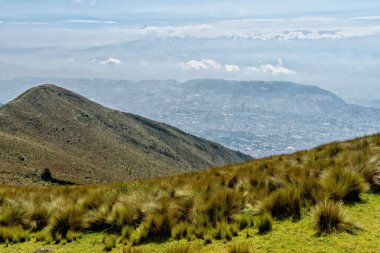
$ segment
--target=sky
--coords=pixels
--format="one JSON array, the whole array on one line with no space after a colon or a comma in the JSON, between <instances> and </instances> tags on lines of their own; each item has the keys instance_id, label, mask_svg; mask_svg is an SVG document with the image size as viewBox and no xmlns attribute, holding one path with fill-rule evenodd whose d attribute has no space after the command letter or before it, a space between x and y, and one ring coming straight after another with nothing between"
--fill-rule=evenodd
<instances>
[{"instance_id":1,"label":"sky","mask_svg":"<svg viewBox=\"0 0 380 253\"><path fill-rule=\"evenodd\" d=\"M317 85L335 92L344 97L380 99L380 28L380 0L353 0L315 1L287 0L248 1L236 0L231 1L169 0L160 1L98 0L0 0L0 78L35 77L71 77L125 79L137 80L150 79L176 79L181 81L196 78L220 78L242 80L284 80Z\"/></svg>"}]
</instances>

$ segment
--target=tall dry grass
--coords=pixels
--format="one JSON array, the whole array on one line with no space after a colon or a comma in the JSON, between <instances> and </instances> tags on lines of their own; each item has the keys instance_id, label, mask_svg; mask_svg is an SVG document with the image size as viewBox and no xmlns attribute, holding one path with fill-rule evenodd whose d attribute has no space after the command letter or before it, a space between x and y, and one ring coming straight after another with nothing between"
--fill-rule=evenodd
<instances>
[{"instance_id":1,"label":"tall dry grass","mask_svg":"<svg viewBox=\"0 0 380 253\"><path fill-rule=\"evenodd\" d=\"M251 227L256 227L260 233L271 232L273 219L300 219L303 210L314 210L316 230L321 232L338 231L350 231L344 228L348 221L342 214L334 201L352 202L360 200L361 194L368 191L379 192L380 159L377 155L380 151L380 135L366 137L366 142L360 139L341 143L336 143L289 155L275 156L230 166L177 176L133 181L104 185L58 186L0 186L0 243L11 243L33 237L43 241L43 233L47 239L58 241L62 240L71 241L90 231L107 233L104 242L107 249L111 249L121 242L136 245L146 242L166 240L170 238L191 240L202 239L206 244L216 240L230 240L242 230Z\"/></svg>"}]
</instances>

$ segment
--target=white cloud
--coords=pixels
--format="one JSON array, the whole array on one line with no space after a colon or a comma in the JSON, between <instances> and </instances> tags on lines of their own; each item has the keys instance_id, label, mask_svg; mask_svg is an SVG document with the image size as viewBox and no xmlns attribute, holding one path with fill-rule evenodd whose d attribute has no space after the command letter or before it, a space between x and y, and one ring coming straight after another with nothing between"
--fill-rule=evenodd
<instances>
[{"instance_id":1,"label":"white cloud","mask_svg":"<svg viewBox=\"0 0 380 253\"><path fill-rule=\"evenodd\" d=\"M224 70L228 72L236 72L240 70L240 67L237 65L233 65L227 64L224 66Z\"/></svg>"},{"instance_id":2,"label":"white cloud","mask_svg":"<svg viewBox=\"0 0 380 253\"><path fill-rule=\"evenodd\" d=\"M282 67L283 63L282 59L278 59L278 65L267 64L263 64L257 67L253 66L241 66L233 64L228 64L222 65L218 62L214 60L210 59L204 59L200 60L191 60L184 63L180 63L179 65L182 69L187 70L222 70L229 73L237 72L243 69L249 72L252 72L264 74L270 74L274 75L283 74L294 74L297 72L283 66Z\"/></svg>"},{"instance_id":3,"label":"white cloud","mask_svg":"<svg viewBox=\"0 0 380 253\"><path fill-rule=\"evenodd\" d=\"M257 67L246 67L246 70L257 73L270 74L276 75L281 74L295 74L296 72L296 71L289 69L280 65L275 66L271 64L264 64Z\"/></svg>"},{"instance_id":4,"label":"white cloud","mask_svg":"<svg viewBox=\"0 0 380 253\"><path fill-rule=\"evenodd\" d=\"M82 19L69 19L71 20L66 20L63 22L68 23L76 23L93 24L114 24L118 23L116 21L106 20L98 20Z\"/></svg>"},{"instance_id":5,"label":"white cloud","mask_svg":"<svg viewBox=\"0 0 380 253\"><path fill-rule=\"evenodd\" d=\"M204 59L200 60L191 60L185 63L181 63L180 65L183 69L188 70L205 70L212 69L216 70L221 68L221 64L214 60L210 59Z\"/></svg>"},{"instance_id":6,"label":"white cloud","mask_svg":"<svg viewBox=\"0 0 380 253\"><path fill-rule=\"evenodd\" d=\"M331 18L300 18L285 20L278 19L270 20L251 19L243 20L228 20L207 24L180 26L169 26L163 27L151 26L141 29L130 29L124 32L143 37L149 37L153 36L175 38L220 38L243 39L266 40L303 40L344 39L348 38L370 36L380 34L380 26L352 26L352 24L346 26L339 24L339 20ZM275 27L271 26L272 21L280 23Z\"/></svg>"},{"instance_id":7,"label":"white cloud","mask_svg":"<svg viewBox=\"0 0 380 253\"><path fill-rule=\"evenodd\" d=\"M313 29L291 30L262 30L264 29L259 30L243 32L238 32L228 37L238 39L247 39L270 40L314 40L329 39L333 40L338 39L344 39L348 38L370 36L380 34L380 26L370 26L366 27L348 27L336 29Z\"/></svg>"},{"instance_id":8,"label":"white cloud","mask_svg":"<svg viewBox=\"0 0 380 253\"><path fill-rule=\"evenodd\" d=\"M216 60L206 59L201 60L211 68L214 69L219 69L221 68L221 64L215 61Z\"/></svg>"},{"instance_id":9,"label":"white cloud","mask_svg":"<svg viewBox=\"0 0 380 253\"><path fill-rule=\"evenodd\" d=\"M117 65L122 64L122 61L116 58L111 57L107 59L100 62L99 64L106 65Z\"/></svg>"}]
</instances>

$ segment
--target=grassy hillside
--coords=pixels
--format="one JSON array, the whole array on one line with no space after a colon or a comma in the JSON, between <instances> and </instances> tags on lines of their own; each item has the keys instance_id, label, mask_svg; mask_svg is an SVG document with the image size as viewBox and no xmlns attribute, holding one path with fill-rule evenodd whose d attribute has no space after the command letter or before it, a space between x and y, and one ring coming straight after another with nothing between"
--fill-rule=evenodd
<instances>
[{"instance_id":1,"label":"grassy hillside","mask_svg":"<svg viewBox=\"0 0 380 253\"><path fill-rule=\"evenodd\" d=\"M377 236L380 232L379 220L380 152L380 134L340 143L334 143L289 155L276 156L194 173L189 173L177 176L129 181L117 184L72 186L22 186L16 187L4 186L0 188L0 241L9 246L3 250L30 250L47 243L45 247L55 249L59 252L79 251L84 252L110 250L119 252L138 252L142 250L149 252L167 252L179 243L185 246L172 252L197 252L201 249L206 252L353 252L379 252L380 248L377 242ZM193 245L194 249L184 250L188 245Z\"/></svg>"},{"instance_id":2,"label":"grassy hillside","mask_svg":"<svg viewBox=\"0 0 380 253\"><path fill-rule=\"evenodd\" d=\"M185 133L171 126L144 118L136 115L124 113L107 108L93 102L77 94L53 85L43 85L29 90L0 109L0 182L10 184L39 184L44 183L40 175L45 168L49 169L55 177L61 180L77 183L93 183L119 181L134 178L170 175L244 161L251 158L247 155L227 149L220 145Z\"/></svg>"}]
</instances>

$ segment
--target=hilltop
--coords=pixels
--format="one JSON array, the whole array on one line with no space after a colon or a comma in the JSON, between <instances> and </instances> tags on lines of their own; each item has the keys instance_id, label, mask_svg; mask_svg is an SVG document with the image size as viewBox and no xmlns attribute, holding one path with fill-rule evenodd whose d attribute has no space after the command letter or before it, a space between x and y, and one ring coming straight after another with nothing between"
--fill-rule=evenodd
<instances>
[{"instance_id":1,"label":"hilltop","mask_svg":"<svg viewBox=\"0 0 380 253\"><path fill-rule=\"evenodd\" d=\"M44 183L39 176L45 168L49 169L55 179L72 183L93 183L119 181L134 178L170 175L239 162L250 159L248 155L233 151L220 145L191 135L171 126L132 114L122 112L104 107L80 95L65 89L49 84L32 88L4 106L0 110L0 166L2 183L14 184L21 183Z\"/></svg>"}]
</instances>

